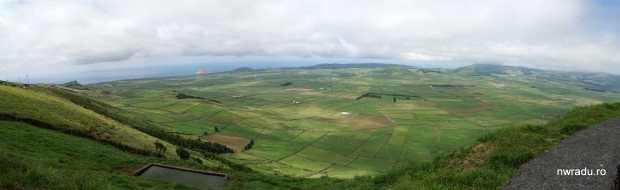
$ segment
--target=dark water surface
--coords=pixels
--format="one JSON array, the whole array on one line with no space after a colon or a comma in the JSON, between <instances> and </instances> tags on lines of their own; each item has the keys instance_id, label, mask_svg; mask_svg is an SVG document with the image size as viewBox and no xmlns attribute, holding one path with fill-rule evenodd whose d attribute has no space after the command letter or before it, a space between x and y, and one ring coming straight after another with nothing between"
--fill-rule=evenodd
<instances>
[{"instance_id":1,"label":"dark water surface","mask_svg":"<svg viewBox=\"0 0 620 190\"><path fill-rule=\"evenodd\" d=\"M200 189L212 189L217 190L221 189L224 184L226 180L226 177L222 175L201 173L172 168L158 166L156 165L152 165L143 172L140 176L146 178L157 180L161 180L165 181L178 183L183 184L189 186L196 187Z\"/></svg>"}]
</instances>

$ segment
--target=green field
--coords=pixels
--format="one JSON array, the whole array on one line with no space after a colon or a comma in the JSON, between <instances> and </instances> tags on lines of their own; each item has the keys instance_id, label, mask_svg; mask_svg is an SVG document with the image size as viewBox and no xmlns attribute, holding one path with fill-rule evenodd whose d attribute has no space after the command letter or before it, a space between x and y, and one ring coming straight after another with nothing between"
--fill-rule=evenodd
<instances>
[{"instance_id":1,"label":"green field","mask_svg":"<svg viewBox=\"0 0 620 190\"><path fill-rule=\"evenodd\" d=\"M107 82L89 85L95 90L85 94L121 108L143 115L167 130L193 138L209 139L209 135L219 135L253 139L255 143L252 149L223 156L265 173L278 173L302 177L320 177L351 178L357 175L376 175L408 162L429 160L435 156L449 152L455 148L473 143L480 135L511 125L525 123L539 124L545 122L544 116L561 115L574 106L606 102L620 101L617 92L598 92L585 90L580 84L563 81L550 82L545 72L519 76L504 74L472 75L469 71L445 70L441 73L431 72L425 73L413 68L404 69L384 68L350 68L346 69L273 69L248 72L214 73L206 75ZM179 92L204 99L180 99L174 98ZM218 143L233 146L235 138L219 138ZM358 98L368 92L379 96ZM111 92L104 95L101 91Z\"/></svg>"}]
</instances>

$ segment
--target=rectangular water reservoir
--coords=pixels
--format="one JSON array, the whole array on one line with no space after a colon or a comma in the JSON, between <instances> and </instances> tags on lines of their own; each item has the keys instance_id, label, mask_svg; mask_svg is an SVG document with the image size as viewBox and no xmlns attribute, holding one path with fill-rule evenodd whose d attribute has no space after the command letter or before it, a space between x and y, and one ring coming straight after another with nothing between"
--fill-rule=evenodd
<instances>
[{"instance_id":1,"label":"rectangular water reservoir","mask_svg":"<svg viewBox=\"0 0 620 190\"><path fill-rule=\"evenodd\" d=\"M207 190L209 189L218 190L222 188L227 179L227 175L225 174L205 171L196 170L185 168L170 166L159 164L149 164L138 171L134 173L134 175L150 179L166 181L170 182L183 184L185 185Z\"/></svg>"}]
</instances>

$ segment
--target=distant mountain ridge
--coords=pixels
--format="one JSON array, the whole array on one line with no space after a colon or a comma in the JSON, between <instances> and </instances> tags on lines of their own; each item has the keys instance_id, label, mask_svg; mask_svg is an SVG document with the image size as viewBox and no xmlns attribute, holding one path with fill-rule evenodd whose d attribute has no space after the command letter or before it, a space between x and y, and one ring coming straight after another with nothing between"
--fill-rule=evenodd
<instances>
[{"instance_id":1,"label":"distant mountain ridge","mask_svg":"<svg viewBox=\"0 0 620 190\"><path fill-rule=\"evenodd\" d=\"M620 75L605 73L562 71L558 71L538 69L521 66L513 66L494 64L474 64L453 69L433 69L433 73L456 74L466 76L487 76L504 75L514 77L532 77L545 80L546 79L570 84L581 87L587 90L599 92L616 91L620 91ZM329 63L310 66L285 68L280 69L334 69L357 68L392 68L419 69L419 68L413 66L396 64L372 63L351 63L345 64ZM429 69L421 69L423 71L429 71Z\"/></svg>"},{"instance_id":2,"label":"distant mountain ridge","mask_svg":"<svg viewBox=\"0 0 620 190\"><path fill-rule=\"evenodd\" d=\"M255 69L248 67L239 67L235 69L230 72L250 72L255 71Z\"/></svg>"},{"instance_id":3,"label":"distant mountain ridge","mask_svg":"<svg viewBox=\"0 0 620 190\"><path fill-rule=\"evenodd\" d=\"M531 77L539 79L546 79L570 84L581 87L587 90L601 92L612 91L616 91L620 90L620 75L605 73L562 71L557 71L537 69L518 66L512 66L488 64L475 64L450 70L454 73L466 76L483 76L506 75L516 77Z\"/></svg>"},{"instance_id":4,"label":"distant mountain ridge","mask_svg":"<svg viewBox=\"0 0 620 190\"><path fill-rule=\"evenodd\" d=\"M249 72L262 71L272 69L335 69L358 68L393 68L395 67L409 69L414 69L418 67L407 65L396 64L378 63L324 63L310 66L292 67L271 68L259 69L255 69L248 67L240 67L230 71L224 71L227 72L233 73L242 72Z\"/></svg>"},{"instance_id":5,"label":"distant mountain ridge","mask_svg":"<svg viewBox=\"0 0 620 190\"><path fill-rule=\"evenodd\" d=\"M375 63L347 63L343 64L337 63L323 63L325 64L321 64L310 66L297 67L289 68L283 68L286 69L334 69L355 68L381 68L396 67L415 68L417 67L406 65L397 64Z\"/></svg>"}]
</instances>

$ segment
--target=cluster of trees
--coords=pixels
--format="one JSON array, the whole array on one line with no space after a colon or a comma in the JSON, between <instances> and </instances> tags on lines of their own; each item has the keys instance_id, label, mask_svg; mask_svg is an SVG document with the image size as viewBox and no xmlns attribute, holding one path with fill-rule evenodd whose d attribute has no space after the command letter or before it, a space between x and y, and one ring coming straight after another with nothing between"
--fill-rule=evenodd
<instances>
[{"instance_id":1,"label":"cluster of trees","mask_svg":"<svg viewBox=\"0 0 620 190\"><path fill-rule=\"evenodd\" d=\"M443 73L438 69L420 69L416 72L430 73L431 72L439 73Z\"/></svg>"},{"instance_id":2,"label":"cluster of trees","mask_svg":"<svg viewBox=\"0 0 620 190\"><path fill-rule=\"evenodd\" d=\"M175 152L176 152L177 156L179 156L179 158L183 160L187 160L191 158L191 160L192 160L198 163L202 164L204 162L199 158L195 157L191 157L191 155L188 150L185 149L181 147L178 147Z\"/></svg>"},{"instance_id":3,"label":"cluster of trees","mask_svg":"<svg viewBox=\"0 0 620 190\"><path fill-rule=\"evenodd\" d=\"M233 150L223 145L218 143L208 142L204 142L199 139L189 139L181 137L177 134L171 134L166 132L162 129L142 129L145 133L176 145L182 147L190 149L199 150L210 152L216 154L229 153L233 153Z\"/></svg>"},{"instance_id":4,"label":"cluster of trees","mask_svg":"<svg viewBox=\"0 0 620 190\"><path fill-rule=\"evenodd\" d=\"M365 97L376 98L382 98L382 96L393 96L394 98L394 102L398 99L410 100L412 98L421 98L420 96L414 95L397 94L395 93L390 94L376 93L366 93L356 98L357 100L361 99Z\"/></svg>"},{"instance_id":5,"label":"cluster of trees","mask_svg":"<svg viewBox=\"0 0 620 190\"><path fill-rule=\"evenodd\" d=\"M404 100L409 100L412 98L408 97L398 96L393 96L393 102L396 103L397 99Z\"/></svg>"},{"instance_id":6,"label":"cluster of trees","mask_svg":"<svg viewBox=\"0 0 620 190\"><path fill-rule=\"evenodd\" d=\"M7 81L4 81L0 80L0 84L6 85L9 86L15 86L15 84Z\"/></svg>"},{"instance_id":7,"label":"cluster of trees","mask_svg":"<svg viewBox=\"0 0 620 190\"><path fill-rule=\"evenodd\" d=\"M253 139L251 139L251 140L244 148L244 150L248 150L251 149L254 143Z\"/></svg>"},{"instance_id":8,"label":"cluster of trees","mask_svg":"<svg viewBox=\"0 0 620 190\"><path fill-rule=\"evenodd\" d=\"M475 87L475 85L460 85L444 84L429 84L429 86L436 87Z\"/></svg>"},{"instance_id":9,"label":"cluster of trees","mask_svg":"<svg viewBox=\"0 0 620 190\"><path fill-rule=\"evenodd\" d=\"M365 93L355 99L357 100L361 99L365 97L376 98L380 98L378 99L382 98L382 96L374 93Z\"/></svg>"},{"instance_id":10,"label":"cluster of trees","mask_svg":"<svg viewBox=\"0 0 620 190\"><path fill-rule=\"evenodd\" d=\"M178 93L176 96L177 99L204 99L206 98L200 97L189 95L182 93Z\"/></svg>"},{"instance_id":11,"label":"cluster of trees","mask_svg":"<svg viewBox=\"0 0 620 190\"><path fill-rule=\"evenodd\" d=\"M135 154L147 156L151 156L162 157L164 156L155 152L143 149L135 148L128 145L123 144L119 142L112 141L106 140L100 140L98 141L103 142L111 145L123 151L128 152Z\"/></svg>"},{"instance_id":12,"label":"cluster of trees","mask_svg":"<svg viewBox=\"0 0 620 190\"><path fill-rule=\"evenodd\" d=\"M223 104L223 103L217 100L211 99L207 99L203 97L201 97L189 95L182 93L178 93L176 96L177 99L204 99L214 102L218 103ZM175 92L178 92L174 90L172 90Z\"/></svg>"},{"instance_id":13,"label":"cluster of trees","mask_svg":"<svg viewBox=\"0 0 620 190\"><path fill-rule=\"evenodd\" d=\"M183 160L188 160L190 157L190 152L185 149L181 147L178 147L176 150L176 154Z\"/></svg>"},{"instance_id":14,"label":"cluster of trees","mask_svg":"<svg viewBox=\"0 0 620 190\"><path fill-rule=\"evenodd\" d=\"M157 141L154 143L156 148L156 153L160 155L163 155L167 149L163 144Z\"/></svg>"},{"instance_id":15,"label":"cluster of trees","mask_svg":"<svg viewBox=\"0 0 620 190\"><path fill-rule=\"evenodd\" d=\"M0 84L7 86L23 88L30 87L34 85L29 84L25 83L27 84L15 82L4 81L0 80Z\"/></svg>"},{"instance_id":16,"label":"cluster of trees","mask_svg":"<svg viewBox=\"0 0 620 190\"><path fill-rule=\"evenodd\" d=\"M207 99L207 100L221 104L223 104L223 103L217 100L211 99Z\"/></svg>"}]
</instances>

